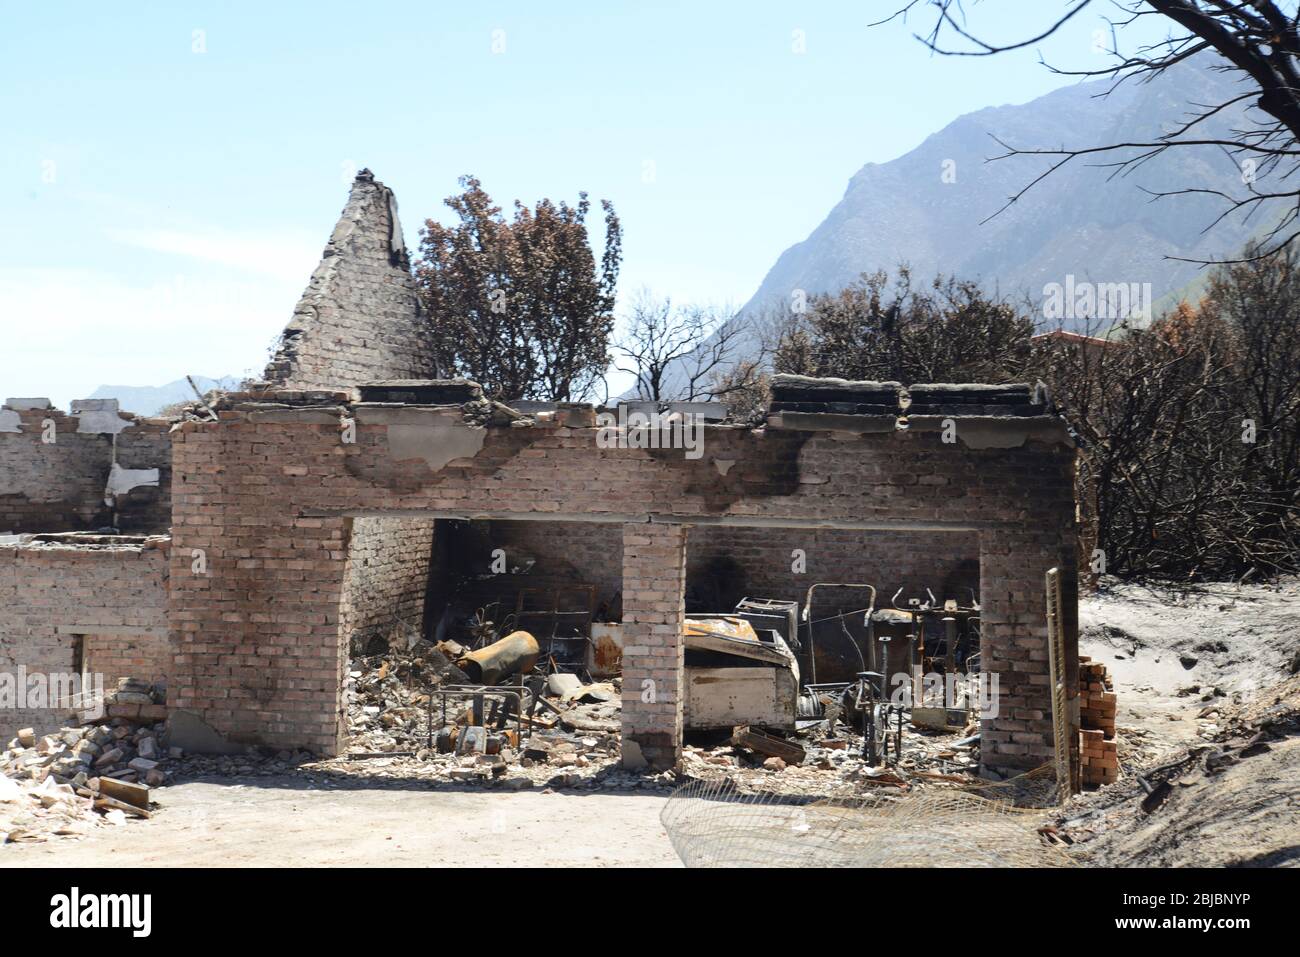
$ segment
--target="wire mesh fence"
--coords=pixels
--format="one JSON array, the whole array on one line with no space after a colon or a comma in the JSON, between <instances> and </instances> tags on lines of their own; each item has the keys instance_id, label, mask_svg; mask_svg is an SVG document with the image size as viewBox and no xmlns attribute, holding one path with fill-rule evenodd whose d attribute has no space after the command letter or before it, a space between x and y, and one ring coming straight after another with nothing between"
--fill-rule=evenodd
<instances>
[{"instance_id":1,"label":"wire mesh fence","mask_svg":"<svg viewBox=\"0 0 1300 957\"><path fill-rule=\"evenodd\" d=\"M696 781L677 789L660 815L677 855L689 867L1064 867L1073 863L1063 850L1047 843L1039 833L1055 800L1055 779L1037 772L1004 782L991 783L970 789L924 788L897 795L872 794L807 801L771 792L744 793L724 778Z\"/></svg>"}]
</instances>

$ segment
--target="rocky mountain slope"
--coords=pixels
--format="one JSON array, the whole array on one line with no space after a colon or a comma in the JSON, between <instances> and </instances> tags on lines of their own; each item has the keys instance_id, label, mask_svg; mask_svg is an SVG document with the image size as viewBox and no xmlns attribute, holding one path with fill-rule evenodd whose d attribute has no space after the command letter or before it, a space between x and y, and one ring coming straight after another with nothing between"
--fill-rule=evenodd
<instances>
[{"instance_id":1,"label":"rocky mountain slope","mask_svg":"<svg viewBox=\"0 0 1300 957\"><path fill-rule=\"evenodd\" d=\"M101 385L88 398L117 398L122 410L145 416L155 415L164 407L174 403L194 399L194 393L186 379L182 378L158 387L139 386ZM195 375L194 382L204 394L213 389L234 389L241 381L240 377L226 376L216 379Z\"/></svg>"},{"instance_id":2,"label":"rocky mountain slope","mask_svg":"<svg viewBox=\"0 0 1300 957\"><path fill-rule=\"evenodd\" d=\"M864 272L909 264L922 280L941 272L982 280L987 288L1040 301L1045 283L1065 283L1067 275L1094 282L1150 283L1153 301L1179 289L1201 272L1197 265L1177 258L1208 259L1234 254L1261 224L1234 217L1207 233L1203 231L1221 209L1221 203L1206 196L1176 196L1153 201L1143 189L1213 188L1241 192L1239 167L1214 146L1171 150L1122 177L1095 165L1107 159L1076 160L1051 175L1004 212L984 222L1049 164L1039 156L986 161L1003 151L994 137L1019 148L1072 148L1148 140L1188 115L1191 103L1218 102L1241 90L1231 76L1211 68L1211 61L1202 56L1151 83L1128 83L1106 96L1109 80L1068 86L1025 104L988 108L959 118L906 154L884 164L868 163L851 180L842 199L809 237L784 251L746 307L747 312L787 300L794 288L813 293L839 290ZM1206 131L1224 132L1240 117L1226 112L1205 125Z\"/></svg>"}]
</instances>

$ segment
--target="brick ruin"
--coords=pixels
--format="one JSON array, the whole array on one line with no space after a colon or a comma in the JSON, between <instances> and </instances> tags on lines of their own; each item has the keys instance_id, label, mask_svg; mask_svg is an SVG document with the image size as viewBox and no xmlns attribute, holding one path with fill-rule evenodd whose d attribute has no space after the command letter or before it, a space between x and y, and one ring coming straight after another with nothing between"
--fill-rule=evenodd
<instances>
[{"instance_id":1,"label":"brick ruin","mask_svg":"<svg viewBox=\"0 0 1300 957\"><path fill-rule=\"evenodd\" d=\"M994 393L975 387L793 381L760 427L722 420L703 426L701 458L686 458L680 449L640 448L596 424L592 407L511 408L484 400L470 383L441 381L420 335L421 316L391 192L364 170L262 381L218 401L215 421L195 415L169 427L138 420L112 436L61 429L83 445L40 446L33 431L51 410L8 408L0 421L0 508L10 508L12 532L91 531L105 525L140 536L170 528L170 537L91 542L31 536L0 546L0 606L20 609L0 623L0 662L101 663L108 674L126 667L165 671L169 712L196 719L226 742L337 753L346 735L342 690L352 643L402 627L432 635L468 565L481 563L487 546L530 557L534 577L591 582L605 610L624 624L622 741L626 758L663 768L677 762L682 744L683 630L687 606L728 608L743 595L799 597L813 581L868 581L886 598L897 588L977 589L982 603L982 668L999 676L999 712L981 728L983 769L1003 773L1041 766L1053 757L1043 572L1061 567L1066 598L1067 683L1078 711L1074 446L1066 426L1032 390ZM106 468L145 468L160 469L152 503L129 503L135 489L103 506ZM806 572L790 566L794 548L807 553ZM109 651L114 634L133 646Z\"/></svg>"},{"instance_id":2,"label":"brick ruin","mask_svg":"<svg viewBox=\"0 0 1300 957\"><path fill-rule=\"evenodd\" d=\"M104 688L111 691L121 678L133 677L165 683L172 666L167 620L168 563L168 536L112 537L70 534L24 536L20 543L0 544L0 608L4 609L0 630L0 672L23 667L31 674L103 674ZM11 737L22 726L50 730L74 720L73 702L52 712L21 707L4 715L0 736Z\"/></svg>"},{"instance_id":3,"label":"brick ruin","mask_svg":"<svg viewBox=\"0 0 1300 957\"><path fill-rule=\"evenodd\" d=\"M43 398L8 398L0 408L0 672L50 675L101 674L113 685L120 677L139 676L164 682L172 664L166 622L171 471L170 422L121 413L114 399L76 400L66 413ZM71 707L34 710L21 704L0 716L0 736L9 737L19 726L53 728L74 719Z\"/></svg>"},{"instance_id":4,"label":"brick ruin","mask_svg":"<svg viewBox=\"0 0 1300 957\"><path fill-rule=\"evenodd\" d=\"M0 533L83 531L110 528L129 534L165 531L170 524L170 422L160 419L149 419L120 412L116 399L76 400L68 413L55 408L45 398L8 398L0 408Z\"/></svg>"}]
</instances>

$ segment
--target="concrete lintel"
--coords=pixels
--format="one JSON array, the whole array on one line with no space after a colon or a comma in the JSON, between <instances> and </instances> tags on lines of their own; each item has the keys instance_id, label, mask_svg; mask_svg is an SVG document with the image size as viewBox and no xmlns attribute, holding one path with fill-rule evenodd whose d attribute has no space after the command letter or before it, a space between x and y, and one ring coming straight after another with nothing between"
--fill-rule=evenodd
<instances>
[{"instance_id":1,"label":"concrete lintel","mask_svg":"<svg viewBox=\"0 0 1300 957\"><path fill-rule=\"evenodd\" d=\"M285 407L280 408L246 412L248 420L256 423L279 424L338 425L344 410L341 406L337 408L307 407L298 408Z\"/></svg>"},{"instance_id":2,"label":"concrete lintel","mask_svg":"<svg viewBox=\"0 0 1300 957\"><path fill-rule=\"evenodd\" d=\"M1020 448L1030 439L1052 444L1064 444L1070 446L1074 444L1065 422L1055 416L967 416L955 415L918 415L908 417L908 432L935 432L944 430L950 419L955 429L956 438L971 450Z\"/></svg>"},{"instance_id":3,"label":"concrete lintel","mask_svg":"<svg viewBox=\"0 0 1300 957\"><path fill-rule=\"evenodd\" d=\"M488 431L483 427L469 425L459 418L440 416L432 419L428 418L414 424L391 424L386 426L389 453L395 462L421 460L434 472L459 459L471 459L481 451Z\"/></svg>"},{"instance_id":4,"label":"concrete lintel","mask_svg":"<svg viewBox=\"0 0 1300 957\"><path fill-rule=\"evenodd\" d=\"M111 468L105 491L105 504L113 505L114 497L127 494L138 487L160 487L160 469L127 469L120 466L117 462L113 462Z\"/></svg>"},{"instance_id":5,"label":"concrete lintel","mask_svg":"<svg viewBox=\"0 0 1300 957\"><path fill-rule=\"evenodd\" d=\"M651 520L648 514L633 514L594 512L574 513L552 512L524 512L436 509L330 509L306 508L301 511L301 517L392 518L429 518L468 521L529 521L627 524L632 523L647 523Z\"/></svg>"},{"instance_id":6,"label":"concrete lintel","mask_svg":"<svg viewBox=\"0 0 1300 957\"><path fill-rule=\"evenodd\" d=\"M882 434L897 432L897 417L892 415L856 415L832 413L807 413L782 411L768 416L766 421L768 428L797 431L827 431L862 434Z\"/></svg>"},{"instance_id":7,"label":"concrete lintel","mask_svg":"<svg viewBox=\"0 0 1300 957\"><path fill-rule=\"evenodd\" d=\"M135 426L135 419L124 418L119 411L104 409L91 409L81 411L73 411L72 416L78 419L77 433L82 434L107 434L116 435ZM78 403L73 403L75 410Z\"/></svg>"},{"instance_id":8,"label":"concrete lintel","mask_svg":"<svg viewBox=\"0 0 1300 957\"><path fill-rule=\"evenodd\" d=\"M551 512L523 512L434 509L332 509L306 508L301 511L301 517L394 518L434 518L467 521L512 521L679 525L690 526L719 525L741 527L755 527L827 529L874 531L906 531L975 533L999 527L992 523L984 524L882 519L850 521L806 518L728 515L682 515L665 513Z\"/></svg>"},{"instance_id":9,"label":"concrete lintel","mask_svg":"<svg viewBox=\"0 0 1300 957\"><path fill-rule=\"evenodd\" d=\"M387 403L356 403L353 407L355 417L360 424L397 425L438 425L465 424L460 405L414 405Z\"/></svg>"}]
</instances>

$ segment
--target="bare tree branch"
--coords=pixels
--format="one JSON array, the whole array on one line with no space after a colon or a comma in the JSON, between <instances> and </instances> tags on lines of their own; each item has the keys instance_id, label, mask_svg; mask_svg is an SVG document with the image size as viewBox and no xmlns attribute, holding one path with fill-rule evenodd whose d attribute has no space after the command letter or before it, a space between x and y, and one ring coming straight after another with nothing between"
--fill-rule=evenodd
<instances>
[{"instance_id":1,"label":"bare tree branch","mask_svg":"<svg viewBox=\"0 0 1300 957\"><path fill-rule=\"evenodd\" d=\"M1297 3L1272 0L1110 0L1110 6L1119 15L1101 15L1111 34L1110 63L1098 69L1062 70L1040 59L1049 70L1062 75L1112 79L1108 94L1128 80L1148 81L1199 54L1212 50L1223 61L1213 68L1237 75L1249 90L1214 104L1194 104L1193 114L1154 140L1055 149L1015 147L999 140L1004 152L993 160L1022 156L1049 157L1054 160L988 218L999 216L1034 187L1075 160L1101 154L1113 154L1112 175L1125 175L1171 149L1219 146L1250 177L1242 180L1253 187L1254 177L1272 176L1278 184L1295 180L1300 163L1300 36ZM932 17L930 30L915 35L930 51L947 56L988 56L1032 46L1053 36L1086 9L1103 6L1093 0L1073 0L1063 14L1054 15L1042 28L1025 27L1026 36L1004 41L988 40L970 26L963 0L909 0L880 24L928 10ZM1188 188L1158 191L1153 198L1199 193L1214 196L1225 203L1225 215L1237 212L1246 215L1263 205L1280 204L1291 212L1269 229L1254 255L1265 255L1296 242L1300 232L1286 228L1300 210L1300 186L1236 196L1199 190L1191 183ZM1139 46L1133 53L1122 53L1119 42L1126 28L1149 17L1163 18L1172 29L1163 39ZM1188 136L1199 125L1233 107L1243 107L1249 101L1245 124L1220 137ZM1209 225L1212 229L1226 218L1222 214ZM1233 262L1237 260L1185 260L1196 262Z\"/></svg>"}]
</instances>

